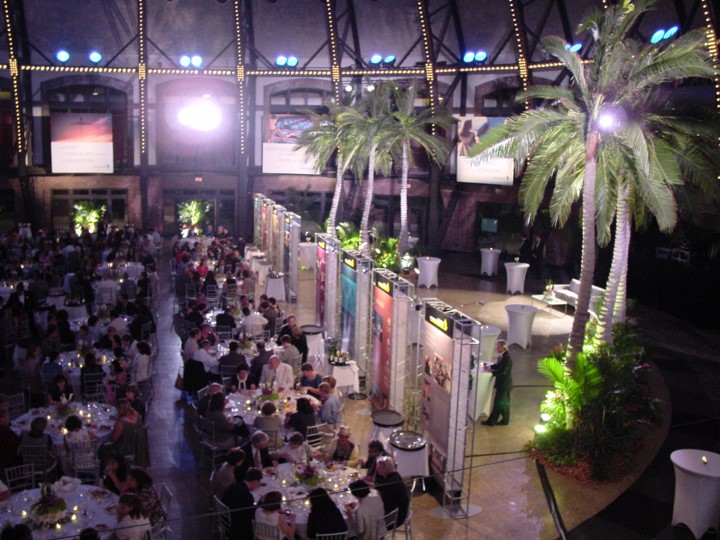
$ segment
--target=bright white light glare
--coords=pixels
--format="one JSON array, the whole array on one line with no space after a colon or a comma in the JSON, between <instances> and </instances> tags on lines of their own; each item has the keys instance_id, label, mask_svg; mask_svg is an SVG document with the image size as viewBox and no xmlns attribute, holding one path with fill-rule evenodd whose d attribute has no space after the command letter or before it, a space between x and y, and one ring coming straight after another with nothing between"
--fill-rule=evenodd
<instances>
[{"instance_id":1,"label":"bright white light glare","mask_svg":"<svg viewBox=\"0 0 720 540\"><path fill-rule=\"evenodd\" d=\"M547 431L547 429L545 425L539 424L534 427L534 431L539 434L546 433Z\"/></svg>"},{"instance_id":2,"label":"bright white light glare","mask_svg":"<svg viewBox=\"0 0 720 540\"><path fill-rule=\"evenodd\" d=\"M540 416L540 417L543 422L547 422L550 421L551 418L549 414L547 413L542 413Z\"/></svg>"},{"instance_id":3,"label":"bright white light glare","mask_svg":"<svg viewBox=\"0 0 720 540\"><path fill-rule=\"evenodd\" d=\"M98 63L102 60L102 56L99 52L95 51L91 51L88 56L89 60L94 63Z\"/></svg>"},{"instance_id":4,"label":"bright white light glare","mask_svg":"<svg viewBox=\"0 0 720 540\"><path fill-rule=\"evenodd\" d=\"M201 98L193 101L184 107L179 111L177 116L178 120L181 124L194 130L204 132L213 130L219 126L221 122L221 113L219 108L210 100Z\"/></svg>"},{"instance_id":5,"label":"bright white light glare","mask_svg":"<svg viewBox=\"0 0 720 540\"><path fill-rule=\"evenodd\" d=\"M375 87L373 84L369 84L366 88L367 91L370 92L374 91Z\"/></svg>"},{"instance_id":6,"label":"bright white light glare","mask_svg":"<svg viewBox=\"0 0 720 540\"><path fill-rule=\"evenodd\" d=\"M275 63L276 65L282 67L286 65L288 61L287 57L283 55L280 55L276 58Z\"/></svg>"},{"instance_id":7,"label":"bright white light glare","mask_svg":"<svg viewBox=\"0 0 720 540\"><path fill-rule=\"evenodd\" d=\"M471 63L473 62L475 57L475 53L473 51L469 51L464 54L463 58L463 62L466 63Z\"/></svg>"},{"instance_id":8,"label":"bright white light glare","mask_svg":"<svg viewBox=\"0 0 720 540\"><path fill-rule=\"evenodd\" d=\"M345 86L345 91L348 92L352 92L353 90L353 86L350 84L349 84Z\"/></svg>"},{"instance_id":9,"label":"bright white light glare","mask_svg":"<svg viewBox=\"0 0 720 540\"><path fill-rule=\"evenodd\" d=\"M64 63L68 61L70 57L70 54L65 50L61 50L57 51L56 56L57 60Z\"/></svg>"},{"instance_id":10,"label":"bright white light glare","mask_svg":"<svg viewBox=\"0 0 720 540\"><path fill-rule=\"evenodd\" d=\"M191 63L191 59L188 55L184 55L180 57L179 62L182 67L189 67Z\"/></svg>"},{"instance_id":11,"label":"bright white light glare","mask_svg":"<svg viewBox=\"0 0 720 540\"><path fill-rule=\"evenodd\" d=\"M382 60L382 55L375 53L377 54L373 54L370 58L370 63L373 64L380 64Z\"/></svg>"},{"instance_id":12,"label":"bright white light glare","mask_svg":"<svg viewBox=\"0 0 720 540\"><path fill-rule=\"evenodd\" d=\"M610 114L606 113L602 113L598 119L598 124L601 129L607 130L612 128L615 124L615 118Z\"/></svg>"},{"instance_id":13,"label":"bright white light glare","mask_svg":"<svg viewBox=\"0 0 720 540\"><path fill-rule=\"evenodd\" d=\"M679 30L679 26L675 25L671 27L664 33L663 39L667 39L675 35Z\"/></svg>"},{"instance_id":14,"label":"bright white light glare","mask_svg":"<svg viewBox=\"0 0 720 540\"><path fill-rule=\"evenodd\" d=\"M191 58L191 64L195 67L199 67L202 65L203 61L202 57L198 55L193 55Z\"/></svg>"},{"instance_id":15,"label":"bright white light glare","mask_svg":"<svg viewBox=\"0 0 720 540\"><path fill-rule=\"evenodd\" d=\"M486 51L481 50L476 52L474 56L474 60L477 62L482 62L486 60L488 56Z\"/></svg>"},{"instance_id":16,"label":"bright white light glare","mask_svg":"<svg viewBox=\"0 0 720 540\"><path fill-rule=\"evenodd\" d=\"M298 64L298 58L294 56L289 56L287 60L287 66L290 67L296 67Z\"/></svg>"},{"instance_id":17,"label":"bright white light glare","mask_svg":"<svg viewBox=\"0 0 720 540\"><path fill-rule=\"evenodd\" d=\"M650 40L651 44L655 44L657 43L663 39L665 34L665 30L663 29L658 29L652 36Z\"/></svg>"}]
</instances>

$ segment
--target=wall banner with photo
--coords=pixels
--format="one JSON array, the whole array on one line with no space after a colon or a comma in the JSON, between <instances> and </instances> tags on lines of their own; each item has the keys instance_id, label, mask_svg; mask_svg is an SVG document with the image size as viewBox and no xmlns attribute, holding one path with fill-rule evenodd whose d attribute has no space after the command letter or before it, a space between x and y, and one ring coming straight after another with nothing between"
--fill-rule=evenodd
<instances>
[{"instance_id":1,"label":"wall banner with photo","mask_svg":"<svg viewBox=\"0 0 720 540\"><path fill-rule=\"evenodd\" d=\"M404 395L408 369L408 349L407 345L408 313L410 309L414 310L414 303L412 299L414 288L412 284L385 269L375 269L374 274L373 303L373 313L372 382L371 395L376 408L388 408L401 412L404 408Z\"/></svg>"},{"instance_id":2,"label":"wall banner with photo","mask_svg":"<svg viewBox=\"0 0 720 540\"><path fill-rule=\"evenodd\" d=\"M274 174L304 174L313 175L317 174L315 165L316 161L314 157L307 155L305 149L295 148L303 131L312 126L312 120L309 115L297 114L271 114L267 119L262 152L262 172Z\"/></svg>"},{"instance_id":3,"label":"wall banner with photo","mask_svg":"<svg viewBox=\"0 0 720 540\"><path fill-rule=\"evenodd\" d=\"M51 160L53 173L95 173L110 174L114 172L113 161L113 139L112 118L111 114L89 113L52 113L50 118L51 136Z\"/></svg>"},{"instance_id":4,"label":"wall banner with photo","mask_svg":"<svg viewBox=\"0 0 720 540\"><path fill-rule=\"evenodd\" d=\"M253 238L253 242L256 246L260 248L262 240L262 223L263 201L265 200L265 196L261 194L254 194L254 219Z\"/></svg>"},{"instance_id":5,"label":"wall banner with photo","mask_svg":"<svg viewBox=\"0 0 720 540\"><path fill-rule=\"evenodd\" d=\"M359 252L352 250L342 250L340 278L341 290L341 334L340 347L342 351L349 352L352 359L356 361L361 372L367 375L369 368L371 320L372 278L373 261L362 256Z\"/></svg>"},{"instance_id":6,"label":"wall banner with photo","mask_svg":"<svg viewBox=\"0 0 720 540\"><path fill-rule=\"evenodd\" d=\"M468 418L468 401L475 396L470 394L470 384L473 355L479 354L479 342L472 337L474 330L480 324L436 299L425 299L424 304L425 314L423 351L424 357L421 422L421 429L427 437L430 447L430 470L443 489L444 503L466 507L470 504L468 490L473 467L468 465L465 455L473 455L474 425Z\"/></svg>"},{"instance_id":7,"label":"wall banner with photo","mask_svg":"<svg viewBox=\"0 0 720 540\"><path fill-rule=\"evenodd\" d=\"M453 163L451 158L451 171L456 172L458 182L503 185L512 186L514 178L514 160L509 158L496 158L482 161L477 158L468 157L469 150L492 128L504 123L505 117L486 117L469 115L467 116L454 116L458 120L457 127L458 141Z\"/></svg>"}]
</instances>

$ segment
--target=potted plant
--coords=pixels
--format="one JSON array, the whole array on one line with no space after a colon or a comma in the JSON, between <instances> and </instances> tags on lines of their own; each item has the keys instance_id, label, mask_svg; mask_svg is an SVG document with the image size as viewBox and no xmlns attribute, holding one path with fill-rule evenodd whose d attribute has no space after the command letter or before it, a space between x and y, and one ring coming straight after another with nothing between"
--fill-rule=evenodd
<instances>
[{"instance_id":1,"label":"potted plant","mask_svg":"<svg viewBox=\"0 0 720 540\"><path fill-rule=\"evenodd\" d=\"M546 284L544 292L544 298L547 300L553 300L555 297L554 285L554 281L550 279L546 281Z\"/></svg>"},{"instance_id":2,"label":"potted plant","mask_svg":"<svg viewBox=\"0 0 720 540\"><path fill-rule=\"evenodd\" d=\"M185 237L192 235L197 235L201 233L201 225L210 209L210 202L197 200L188 200L178 204L178 219L182 226L182 236Z\"/></svg>"},{"instance_id":3,"label":"potted plant","mask_svg":"<svg viewBox=\"0 0 720 540\"><path fill-rule=\"evenodd\" d=\"M73 205L72 218L76 234L80 236L84 230L88 231L91 235L97 231L97 226L100 221L107 211L106 205L92 201L79 201Z\"/></svg>"}]
</instances>

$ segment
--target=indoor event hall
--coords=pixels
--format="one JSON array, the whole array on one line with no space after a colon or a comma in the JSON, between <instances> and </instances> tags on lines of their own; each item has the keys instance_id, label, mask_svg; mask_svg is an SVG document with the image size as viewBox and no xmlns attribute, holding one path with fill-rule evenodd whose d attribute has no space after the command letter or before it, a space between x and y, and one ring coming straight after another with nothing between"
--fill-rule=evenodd
<instances>
[{"instance_id":1,"label":"indoor event hall","mask_svg":"<svg viewBox=\"0 0 720 540\"><path fill-rule=\"evenodd\" d=\"M720 536L720 67L716 3L704 0L3 0L0 63L0 518L3 539L231 540L552 539L708 539Z\"/></svg>"}]
</instances>

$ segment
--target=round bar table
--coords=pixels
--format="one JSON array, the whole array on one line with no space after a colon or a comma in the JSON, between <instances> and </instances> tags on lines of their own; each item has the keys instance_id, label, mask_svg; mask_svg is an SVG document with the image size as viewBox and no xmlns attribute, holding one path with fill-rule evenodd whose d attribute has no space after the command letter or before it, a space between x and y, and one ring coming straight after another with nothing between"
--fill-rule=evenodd
<instances>
[{"instance_id":1,"label":"round bar table","mask_svg":"<svg viewBox=\"0 0 720 540\"><path fill-rule=\"evenodd\" d=\"M492 248L484 248L480 250L482 255L481 260L481 275L484 274L490 276L498 274L498 264L500 255L503 250Z\"/></svg>"},{"instance_id":2,"label":"round bar table","mask_svg":"<svg viewBox=\"0 0 720 540\"><path fill-rule=\"evenodd\" d=\"M324 345L322 331L322 326L311 324L301 325L302 332L305 334L308 346L308 357L316 357L321 358L324 353Z\"/></svg>"},{"instance_id":3,"label":"round bar table","mask_svg":"<svg viewBox=\"0 0 720 540\"><path fill-rule=\"evenodd\" d=\"M510 294L515 294L516 292L522 294L524 293L524 285L527 271L529 267L529 263L520 263L510 262L505 264L507 276L507 292Z\"/></svg>"},{"instance_id":4,"label":"round bar table","mask_svg":"<svg viewBox=\"0 0 720 540\"><path fill-rule=\"evenodd\" d=\"M422 478L423 491L425 488L424 481L424 477L429 475L428 452L427 441L421 434L411 431L395 430L390 437L390 449L397 466L397 471L403 478L410 477L418 477ZM415 482L414 478L412 489L414 492Z\"/></svg>"},{"instance_id":5,"label":"round bar table","mask_svg":"<svg viewBox=\"0 0 720 540\"><path fill-rule=\"evenodd\" d=\"M402 414L393 410L386 409L373 412L371 416L373 424L372 439L376 439L384 443L390 438L393 432L401 428L404 421Z\"/></svg>"},{"instance_id":6,"label":"round bar table","mask_svg":"<svg viewBox=\"0 0 720 540\"><path fill-rule=\"evenodd\" d=\"M691 449L682 449L672 452L670 458L674 466L676 483L673 508L672 525L682 523L686 525L696 538L701 538L708 529L720 526L720 454L703 450Z\"/></svg>"},{"instance_id":7,"label":"round bar table","mask_svg":"<svg viewBox=\"0 0 720 540\"><path fill-rule=\"evenodd\" d=\"M535 315L538 310L537 308L523 304L507 304L505 308L508 318L507 342L508 346L514 343L525 349L532 343L532 327Z\"/></svg>"}]
</instances>

